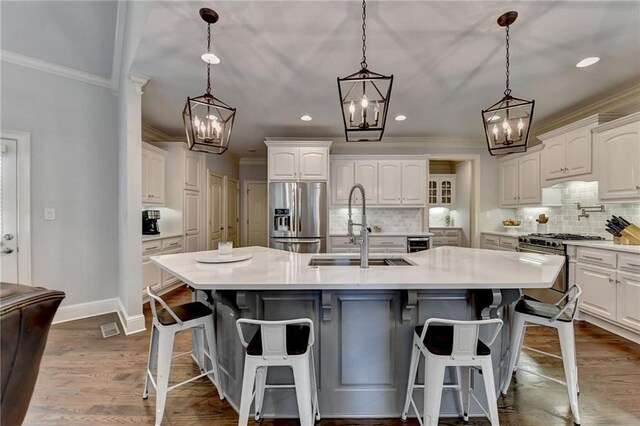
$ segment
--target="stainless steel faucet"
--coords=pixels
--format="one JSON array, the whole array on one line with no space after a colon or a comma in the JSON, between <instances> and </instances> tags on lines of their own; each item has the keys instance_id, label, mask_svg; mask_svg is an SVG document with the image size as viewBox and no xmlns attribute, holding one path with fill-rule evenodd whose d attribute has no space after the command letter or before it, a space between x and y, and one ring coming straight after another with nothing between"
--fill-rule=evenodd
<instances>
[{"instance_id":1,"label":"stainless steel faucet","mask_svg":"<svg viewBox=\"0 0 640 426\"><path fill-rule=\"evenodd\" d=\"M348 206L348 234L351 244L360 244L360 268L369 268L368 258L369 250L369 238L367 226L366 211L366 199L364 187L357 182L350 190ZM356 189L359 189L362 197L362 210L361 223L354 223L352 219L352 198ZM360 236L358 237L354 236L353 227L355 225L360 226Z\"/></svg>"}]
</instances>

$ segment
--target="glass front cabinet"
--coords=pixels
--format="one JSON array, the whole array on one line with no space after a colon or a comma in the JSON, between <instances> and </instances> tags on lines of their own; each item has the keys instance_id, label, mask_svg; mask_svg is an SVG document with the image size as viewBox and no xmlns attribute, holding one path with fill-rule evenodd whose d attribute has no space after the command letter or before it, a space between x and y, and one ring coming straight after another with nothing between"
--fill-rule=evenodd
<instances>
[{"instance_id":1,"label":"glass front cabinet","mask_svg":"<svg viewBox=\"0 0 640 426\"><path fill-rule=\"evenodd\" d=\"M456 175L440 174L442 175L435 174L428 177L427 192L429 207L447 207L452 208L455 204L455 197Z\"/></svg>"}]
</instances>

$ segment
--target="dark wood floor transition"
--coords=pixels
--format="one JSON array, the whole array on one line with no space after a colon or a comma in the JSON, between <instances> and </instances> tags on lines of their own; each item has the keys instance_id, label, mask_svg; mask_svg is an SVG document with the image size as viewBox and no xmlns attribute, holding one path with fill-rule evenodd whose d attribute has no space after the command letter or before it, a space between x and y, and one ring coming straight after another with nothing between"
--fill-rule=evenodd
<instances>
[{"instance_id":1,"label":"dark wood floor transition","mask_svg":"<svg viewBox=\"0 0 640 426\"><path fill-rule=\"evenodd\" d=\"M56 325L52 327L25 425L65 425L154 424L154 392L146 402L141 396L149 339L149 331L127 337L123 334L103 340L99 325L118 320L114 314ZM583 425L640 425L640 346L586 323L578 322L576 326L580 385L580 407ZM508 397L498 399L500 419L502 425L572 425L565 387L521 371L515 378ZM214 387L203 378L169 393L163 425L202 425L229 426L237 424L237 414L227 403L219 400ZM563 377L561 360L530 353L522 355L521 362L548 375ZM526 345L557 353L559 349L554 333L541 328L533 328L528 331ZM322 419L321 426L356 425L417 425L415 418L403 423L398 419L337 420ZM185 379L195 371L189 357L175 359L172 368L172 382ZM191 338L186 332L176 340L176 352L188 350ZM165 297L171 303L183 302L190 294L184 290L178 290ZM263 425L297 425L298 421L276 421L262 420ZM444 419L440 424L461 425L466 423L455 419ZM469 425L488 425L487 419L471 419ZM150 315L147 306L144 311L148 321Z\"/></svg>"}]
</instances>

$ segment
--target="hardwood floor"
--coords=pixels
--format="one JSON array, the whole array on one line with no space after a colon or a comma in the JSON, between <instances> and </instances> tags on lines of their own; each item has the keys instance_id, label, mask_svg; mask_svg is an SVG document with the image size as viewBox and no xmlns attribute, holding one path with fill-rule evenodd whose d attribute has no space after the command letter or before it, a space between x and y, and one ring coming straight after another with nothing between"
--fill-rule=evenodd
<instances>
[{"instance_id":1,"label":"hardwood floor","mask_svg":"<svg viewBox=\"0 0 640 426\"><path fill-rule=\"evenodd\" d=\"M65 425L154 424L154 391L147 400L142 400L141 395L149 341L149 331L127 337L123 334L103 340L99 326L117 320L115 313L58 325L52 327L25 425ZM640 425L640 346L586 323L576 322L576 332L580 385L580 408L583 425ZM513 380L508 396L498 400L501 425L572 425L565 387L520 371ZM213 386L204 378L169 392L163 425L202 425L229 426L237 424L237 413L224 401L220 401ZM554 377L563 378L562 361L530 352L522 355L520 364ZM560 350L554 332L537 327L527 330L526 345L556 353ZM415 418L404 423L397 419L338 420L322 419L320 426L370 425L417 425ZM174 360L171 372L172 384L197 372L188 356ZM164 297L170 304L181 303L190 298L187 290L178 290ZM466 423L456 419L442 419L441 425L487 425L489 420L478 418ZM191 338L189 333L184 333L176 339L175 353L189 350ZM297 421L267 420L260 424L281 426L298 425ZM146 305L145 317L151 317Z\"/></svg>"}]
</instances>

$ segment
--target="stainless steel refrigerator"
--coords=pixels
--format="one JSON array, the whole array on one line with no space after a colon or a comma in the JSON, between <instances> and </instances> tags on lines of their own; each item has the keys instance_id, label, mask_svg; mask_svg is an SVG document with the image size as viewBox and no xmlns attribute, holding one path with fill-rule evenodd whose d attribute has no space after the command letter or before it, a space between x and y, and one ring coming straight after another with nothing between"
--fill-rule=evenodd
<instances>
[{"instance_id":1,"label":"stainless steel refrigerator","mask_svg":"<svg viewBox=\"0 0 640 426\"><path fill-rule=\"evenodd\" d=\"M269 246L276 249L304 253L326 253L326 224L327 220L326 187L326 182L271 182L269 186Z\"/></svg>"}]
</instances>

